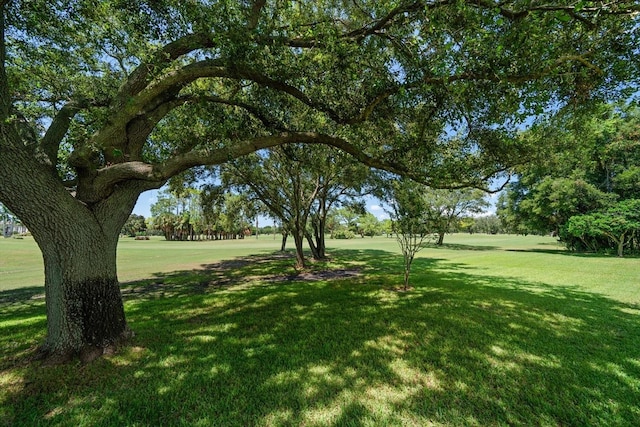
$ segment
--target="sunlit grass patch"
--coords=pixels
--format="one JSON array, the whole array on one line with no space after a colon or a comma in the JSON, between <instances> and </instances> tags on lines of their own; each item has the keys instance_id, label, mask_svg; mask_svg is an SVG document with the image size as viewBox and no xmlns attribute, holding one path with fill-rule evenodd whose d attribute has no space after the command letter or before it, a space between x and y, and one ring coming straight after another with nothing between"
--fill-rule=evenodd
<instances>
[{"instance_id":1,"label":"sunlit grass patch","mask_svg":"<svg viewBox=\"0 0 640 427\"><path fill-rule=\"evenodd\" d=\"M578 270L590 271L593 260L581 258L579 268L567 254L507 252L498 244L481 251L481 239L474 235L473 249L456 248L427 250L416 261L411 292L390 292L390 285L401 278L401 259L390 242L373 240L378 247L366 249L367 238L331 250L331 261L311 265L307 277L290 269L290 259L276 257L270 262L264 253L153 276L123 286L128 323L137 334L128 346L91 364L44 367L27 363L29 352L44 338L45 312L43 300L13 300L0 311L0 425L113 426L181 425L266 425L450 426L469 425L640 425L640 308L631 288L638 285L633 272L608 273L609 295L592 277L579 282ZM355 271L357 275L331 276L324 271ZM617 259L596 259L598 267ZM501 243L511 245L518 242L512 238Z\"/></svg>"}]
</instances>

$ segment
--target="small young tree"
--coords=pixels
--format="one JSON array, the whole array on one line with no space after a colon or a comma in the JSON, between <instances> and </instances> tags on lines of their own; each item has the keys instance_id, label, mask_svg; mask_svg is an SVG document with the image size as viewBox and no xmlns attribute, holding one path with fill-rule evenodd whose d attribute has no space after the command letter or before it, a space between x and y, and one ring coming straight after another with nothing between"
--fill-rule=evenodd
<instances>
[{"instance_id":1,"label":"small young tree","mask_svg":"<svg viewBox=\"0 0 640 427\"><path fill-rule=\"evenodd\" d=\"M434 236L432 226L428 218L428 213L430 206L425 196L425 186L406 179L401 179L393 182L385 202L391 208L388 212L391 218L393 230L404 257L404 277L403 290L408 290L411 267L416 254L422 249L424 243Z\"/></svg>"}]
</instances>

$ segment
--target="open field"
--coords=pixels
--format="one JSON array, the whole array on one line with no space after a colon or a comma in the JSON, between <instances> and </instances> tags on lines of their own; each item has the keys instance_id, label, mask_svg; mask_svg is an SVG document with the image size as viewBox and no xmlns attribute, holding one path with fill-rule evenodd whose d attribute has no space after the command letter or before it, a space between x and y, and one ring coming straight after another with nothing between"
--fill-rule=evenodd
<instances>
[{"instance_id":1,"label":"open field","mask_svg":"<svg viewBox=\"0 0 640 427\"><path fill-rule=\"evenodd\" d=\"M426 248L415 261L410 292L392 291L401 281L401 257L394 240L383 238L328 242L331 261L313 264L309 271L296 276L291 258L273 255L280 242L272 237L225 242L178 242L122 240L119 252L119 268L128 320L137 335L129 347L86 366L41 367L26 361L29 354L45 335L45 312L42 297L42 261L33 240L0 239L0 426L19 425L186 425L376 425L577 425L640 426L640 259L569 255L549 237L447 235L444 248Z\"/></svg>"}]
</instances>

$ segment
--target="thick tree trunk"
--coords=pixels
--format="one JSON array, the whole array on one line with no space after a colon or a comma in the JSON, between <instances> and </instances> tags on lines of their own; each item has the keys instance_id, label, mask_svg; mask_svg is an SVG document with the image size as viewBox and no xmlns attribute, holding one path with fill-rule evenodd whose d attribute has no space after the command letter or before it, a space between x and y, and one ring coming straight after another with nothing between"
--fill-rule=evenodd
<instances>
[{"instance_id":1,"label":"thick tree trunk","mask_svg":"<svg viewBox=\"0 0 640 427\"><path fill-rule=\"evenodd\" d=\"M77 355L85 362L99 356L109 348L131 335L125 319L124 309L116 271L116 252L121 221L100 221L106 212L111 212L111 219L120 216L118 206L98 206L89 213L77 207L66 214L72 221L58 221L52 225L56 232L52 234L36 226L30 229L42 251L45 268L45 291L47 311L47 337L42 347L42 356L57 361L65 361Z\"/></svg>"},{"instance_id":2,"label":"thick tree trunk","mask_svg":"<svg viewBox=\"0 0 640 427\"><path fill-rule=\"evenodd\" d=\"M47 337L42 346L42 355L55 361L64 361L79 354L85 361L97 357L107 348L129 335L116 273L116 251L119 234L139 195L143 190L151 188L149 183L135 182L120 185L101 201L88 205L74 198L60 182L55 171L46 165L32 160L19 142L6 139L0 141L0 198L26 225L42 251L45 268L45 288L47 319ZM14 134L2 133L12 139Z\"/></svg>"},{"instance_id":3,"label":"thick tree trunk","mask_svg":"<svg viewBox=\"0 0 640 427\"><path fill-rule=\"evenodd\" d=\"M442 231L438 233L438 236L437 245L440 246L443 244L444 236L445 236L445 232L442 232Z\"/></svg>"},{"instance_id":4,"label":"thick tree trunk","mask_svg":"<svg viewBox=\"0 0 640 427\"><path fill-rule=\"evenodd\" d=\"M100 355L108 348L130 335L125 318L123 305L116 273L116 250L117 238L94 234L82 228L65 230L65 242L42 240L38 241L42 249L45 267L45 288L47 311L47 338L42 348L44 356L66 359L79 354L81 358L88 360Z\"/></svg>"}]
</instances>

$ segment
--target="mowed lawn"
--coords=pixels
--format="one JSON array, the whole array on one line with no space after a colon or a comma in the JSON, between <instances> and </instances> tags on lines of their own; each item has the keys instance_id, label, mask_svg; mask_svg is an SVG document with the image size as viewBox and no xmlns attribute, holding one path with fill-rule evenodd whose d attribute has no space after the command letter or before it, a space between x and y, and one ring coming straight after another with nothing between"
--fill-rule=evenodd
<instances>
[{"instance_id":1,"label":"mowed lawn","mask_svg":"<svg viewBox=\"0 0 640 427\"><path fill-rule=\"evenodd\" d=\"M414 263L410 292L400 292L403 262L394 239L328 240L330 261L312 263L308 271L297 274L291 257L275 253L281 242L271 236L228 242L175 242L122 240L119 250L119 272L129 324L137 334L130 345L85 366L75 364L45 368L27 359L44 336L46 327L42 283L42 260L32 239L0 239L0 425L123 426L183 425L188 426L300 425L313 426L462 426L513 425L640 426L640 259L568 254L552 238L531 236L447 235L444 247L424 249Z\"/></svg>"}]
</instances>

